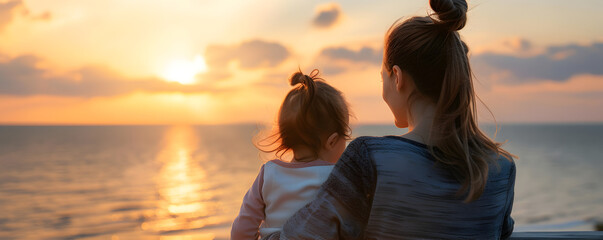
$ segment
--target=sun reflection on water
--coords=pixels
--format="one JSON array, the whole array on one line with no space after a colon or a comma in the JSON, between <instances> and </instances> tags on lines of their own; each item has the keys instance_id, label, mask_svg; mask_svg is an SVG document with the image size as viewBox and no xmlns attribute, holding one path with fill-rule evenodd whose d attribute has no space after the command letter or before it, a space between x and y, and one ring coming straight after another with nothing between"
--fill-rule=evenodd
<instances>
[{"instance_id":1,"label":"sun reflection on water","mask_svg":"<svg viewBox=\"0 0 603 240\"><path fill-rule=\"evenodd\" d=\"M157 208L147 216L141 226L143 230L161 234L166 233L173 233L199 229L219 223L222 220L214 218L219 207L217 201L211 201L216 196L208 178L206 171L201 164L206 157L197 151L198 140L192 127L178 126L167 129L164 148L156 159L163 165L155 180L157 189Z\"/></svg>"}]
</instances>

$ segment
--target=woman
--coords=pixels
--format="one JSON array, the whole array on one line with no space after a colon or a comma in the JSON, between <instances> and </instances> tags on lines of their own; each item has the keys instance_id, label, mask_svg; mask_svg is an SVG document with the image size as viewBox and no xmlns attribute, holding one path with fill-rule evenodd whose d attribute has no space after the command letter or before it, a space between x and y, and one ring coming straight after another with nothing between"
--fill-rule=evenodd
<instances>
[{"instance_id":1,"label":"woman","mask_svg":"<svg viewBox=\"0 0 603 240\"><path fill-rule=\"evenodd\" d=\"M478 128L475 103L476 99L472 84L472 77L467 55L468 49L457 32L465 26L467 5L466 0L430 0L430 6L436 13L427 17L414 17L392 26L386 36L382 70L383 98L393 113L396 127L410 129L404 136L360 137L350 143L315 200L301 209L285 223L282 231L267 238L304 239L385 239L408 238L465 239L492 239L507 238L513 231L513 221L510 216L513 200L515 176L515 167L510 154L490 139Z\"/></svg>"}]
</instances>

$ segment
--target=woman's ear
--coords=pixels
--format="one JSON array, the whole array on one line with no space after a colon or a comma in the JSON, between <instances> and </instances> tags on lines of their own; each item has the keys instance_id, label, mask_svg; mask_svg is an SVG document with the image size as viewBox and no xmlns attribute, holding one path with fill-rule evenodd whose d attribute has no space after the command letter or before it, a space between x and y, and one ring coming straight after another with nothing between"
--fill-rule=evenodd
<instances>
[{"instance_id":1,"label":"woman's ear","mask_svg":"<svg viewBox=\"0 0 603 240\"><path fill-rule=\"evenodd\" d=\"M333 149L336 145L339 137L338 133L332 133L327 139L325 147L328 151L329 150Z\"/></svg>"},{"instance_id":2,"label":"woman's ear","mask_svg":"<svg viewBox=\"0 0 603 240\"><path fill-rule=\"evenodd\" d=\"M406 77L404 73L398 65L394 65L392 68L392 77L396 78L395 79L396 88L398 91L402 91L402 90L405 86Z\"/></svg>"}]
</instances>

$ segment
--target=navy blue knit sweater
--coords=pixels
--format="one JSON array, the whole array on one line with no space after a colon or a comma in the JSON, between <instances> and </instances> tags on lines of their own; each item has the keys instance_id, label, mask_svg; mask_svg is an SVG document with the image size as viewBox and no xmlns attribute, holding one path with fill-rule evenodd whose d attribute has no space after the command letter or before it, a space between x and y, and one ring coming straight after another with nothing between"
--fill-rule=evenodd
<instances>
[{"instance_id":1,"label":"navy blue knit sweater","mask_svg":"<svg viewBox=\"0 0 603 240\"><path fill-rule=\"evenodd\" d=\"M490 166L487 184L481 198L469 203L463 203L464 197L457 194L460 184L452 175L449 170L437 164L425 145L408 139L396 136L384 137L360 137L350 143L329 177L322 187L316 199L301 209L285 223L282 232L276 232L265 239L465 239L505 239L512 233L514 221L510 216L514 196L515 166L514 162L502 157Z\"/></svg>"}]
</instances>

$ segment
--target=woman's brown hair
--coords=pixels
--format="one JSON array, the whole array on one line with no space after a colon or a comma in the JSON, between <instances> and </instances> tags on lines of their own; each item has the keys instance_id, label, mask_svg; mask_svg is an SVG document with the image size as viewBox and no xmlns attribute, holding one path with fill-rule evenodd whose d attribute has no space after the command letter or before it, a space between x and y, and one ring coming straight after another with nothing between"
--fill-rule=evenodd
<instances>
[{"instance_id":1,"label":"woman's brown hair","mask_svg":"<svg viewBox=\"0 0 603 240\"><path fill-rule=\"evenodd\" d=\"M461 39L457 31L463 28L467 20L467 14L468 6L466 0L430 0L430 5L435 13L424 17L412 17L399 24L395 23L388 31L385 42L384 66L390 74L395 64L410 75L418 91L413 93L409 97L409 105L418 94L436 103L436 110L429 140L429 150L438 162L450 168L452 172L462 185L458 192L466 195L465 201L469 202L478 199L484 191L487 180L489 168L489 163L494 163L500 154L512 161L512 155L508 152L501 148L501 144L493 141L480 130L477 123L476 95L473 86L472 74L468 58L468 47Z\"/></svg>"},{"instance_id":2,"label":"woman's brown hair","mask_svg":"<svg viewBox=\"0 0 603 240\"><path fill-rule=\"evenodd\" d=\"M315 159L323 146L325 140L331 133L337 133L339 137L349 138L351 131L348 124L349 114L348 105L341 92L325 82L319 75L319 71L315 69L308 75L303 74L301 70L291 75L289 79L290 85L294 87L286 96L280 108L278 116L278 128L277 133L263 140L273 139L269 144L265 145L258 144L258 148L262 151L267 152L275 152L278 157L282 157L286 152L298 146L304 146L311 149ZM276 145L277 146L266 150L267 147Z\"/></svg>"}]
</instances>

